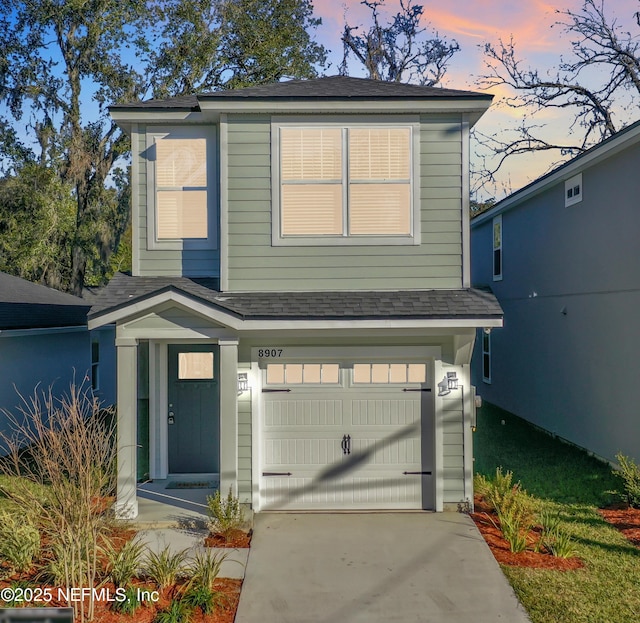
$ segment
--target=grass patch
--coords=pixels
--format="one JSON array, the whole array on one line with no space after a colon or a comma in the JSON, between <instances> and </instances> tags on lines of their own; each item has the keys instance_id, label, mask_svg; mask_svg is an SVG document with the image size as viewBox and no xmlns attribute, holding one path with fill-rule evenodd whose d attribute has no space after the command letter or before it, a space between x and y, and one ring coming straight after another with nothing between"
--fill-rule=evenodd
<instances>
[{"instance_id":1,"label":"grass patch","mask_svg":"<svg viewBox=\"0 0 640 623\"><path fill-rule=\"evenodd\" d=\"M498 467L512 471L514 480L519 480L527 491L541 498L544 511L551 515L558 515L558 528L570 535L576 554L586 563L583 569L566 572L503 566L503 570L534 623L625 623L636 619L640 606L640 551L629 543L624 536L602 519L596 509L612 500L609 492L618 484L609 467L581 450L543 433L516 416L490 405L485 405L479 414L477 431L475 435L476 471L491 477Z\"/></svg>"},{"instance_id":2,"label":"grass patch","mask_svg":"<svg viewBox=\"0 0 640 623\"><path fill-rule=\"evenodd\" d=\"M514 482L519 481L530 494L539 498L565 504L577 503L598 506L603 506L614 500L611 492L620 486L619 480L612 475L610 466L579 449L537 429L523 419L492 405L485 403L478 413L478 427L474 436L475 472L490 477L494 475L497 467L512 471Z\"/></svg>"}]
</instances>

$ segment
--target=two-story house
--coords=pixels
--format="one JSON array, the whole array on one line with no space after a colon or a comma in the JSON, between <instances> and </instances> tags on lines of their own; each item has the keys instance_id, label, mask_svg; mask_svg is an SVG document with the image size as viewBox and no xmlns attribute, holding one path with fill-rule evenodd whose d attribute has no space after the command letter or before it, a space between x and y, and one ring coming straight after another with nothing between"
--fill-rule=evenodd
<instances>
[{"instance_id":1,"label":"two-story house","mask_svg":"<svg viewBox=\"0 0 640 623\"><path fill-rule=\"evenodd\" d=\"M490 285L504 309L504 328L478 338L473 374L483 398L611 461L619 451L639 459L640 421L634 388L640 375L636 358L640 343L640 246L637 239L640 232L640 122L637 122L519 190L472 220L473 283Z\"/></svg>"},{"instance_id":2,"label":"two-story house","mask_svg":"<svg viewBox=\"0 0 640 623\"><path fill-rule=\"evenodd\" d=\"M115 322L118 378L118 513L136 516L136 478L168 479L172 474L219 475L222 493L231 488L255 509L440 509L472 497L471 429L474 400L468 370L477 328L501 326L502 312L492 294L470 288L468 197L469 129L489 107L491 95L342 77L330 77L110 107L112 117L131 135L134 242L132 275L117 274L90 312L90 327Z\"/></svg>"}]
</instances>

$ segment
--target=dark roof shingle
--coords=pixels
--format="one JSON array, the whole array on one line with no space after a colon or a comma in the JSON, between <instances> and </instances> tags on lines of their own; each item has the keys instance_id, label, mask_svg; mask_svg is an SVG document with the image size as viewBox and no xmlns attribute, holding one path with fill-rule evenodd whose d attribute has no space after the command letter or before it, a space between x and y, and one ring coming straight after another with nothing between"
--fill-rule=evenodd
<instances>
[{"instance_id":1,"label":"dark roof shingle","mask_svg":"<svg viewBox=\"0 0 640 623\"><path fill-rule=\"evenodd\" d=\"M88 318L94 318L168 290L178 291L241 319L269 319L273 320L370 319L388 318L439 319L457 318L493 319L502 317L502 309L492 293L477 289L445 290L313 292L268 292L222 293L217 290L218 283L216 279L192 279L184 277L132 277L121 273L116 275L98 296Z\"/></svg>"}]
</instances>

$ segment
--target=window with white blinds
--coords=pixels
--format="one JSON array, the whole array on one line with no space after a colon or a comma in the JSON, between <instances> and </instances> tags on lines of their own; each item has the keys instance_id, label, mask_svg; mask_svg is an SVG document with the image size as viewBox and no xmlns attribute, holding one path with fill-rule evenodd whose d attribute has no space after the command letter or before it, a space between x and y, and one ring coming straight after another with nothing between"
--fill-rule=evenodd
<instances>
[{"instance_id":1,"label":"window with white blinds","mask_svg":"<svg viewBox=\"0 0 640 623\"><path fill-rule=\"evenodd\" d=\"M283 238L299 236L316 236L348 238L380 236L410 237L412 233L413 209L412 176L412 130L410 126L386 127L291 127L280 127L280 234Z\"/></svg>"},{"instance_id":2,"label":"window with white blinds","mask_svg":"<svg viewBox=\"0 0 640 623\"><path fill-rule=\"evenodd\" d=\"M208 212L206 138L178 138L156 137L155 142L156 217L156 239L161 240L188 239L208 239Z\"/></svg>"}]
</instances>

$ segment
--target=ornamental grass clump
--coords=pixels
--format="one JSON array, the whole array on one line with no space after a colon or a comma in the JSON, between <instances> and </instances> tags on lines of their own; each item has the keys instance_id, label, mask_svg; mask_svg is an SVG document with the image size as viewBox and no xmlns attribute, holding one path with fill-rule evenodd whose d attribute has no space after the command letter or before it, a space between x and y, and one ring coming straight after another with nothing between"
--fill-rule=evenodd
<instances>
[{"instance_id":1,"label":"ornamental grass clump","mask_svg":"<svg viewBox=\"0 0 640 623\"><path fill-rule=\"evenodd\" d=\"M640 508L640 466L637 465L634 460L620 453L615 455L621 469L613 469L613 475L622 481L623 488L623 492L619 494L624 498L628 505L634 508Z\"/></svg>"},{"instance_id":2,"label":"ornamental grass clump","mask_svg":"<svg viewBox=\"0 0 640 623\"><path fill-rule=\"evenodd\" d=\"M20 514L15 511L2 511L0 515L0 561L6 562L10 568L20 573L28 571L32 567L34 560L40 552L40 535L37 525L28 515Z\"/></svg>"},{"instance_id":3,"label":"ornamental grass clump","mask_svg":"<svg viewBox=\"0 0 640 623\"><path fill-rule=\"evenodd\" d=\"M167 545L158 553L151 551L147 553L145 562L143 566L143 572L146 577L151 580L157 585L158 589L164 589L176 583L186 572L185 563L189 550L185 549L172 553L170 546Z\"/></svg>"}]
</instances>

